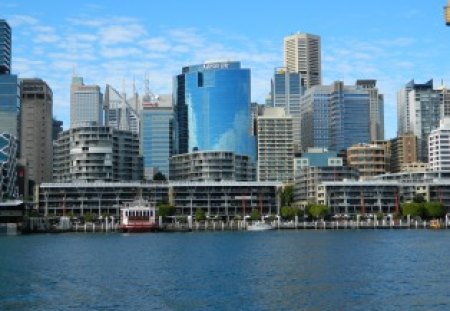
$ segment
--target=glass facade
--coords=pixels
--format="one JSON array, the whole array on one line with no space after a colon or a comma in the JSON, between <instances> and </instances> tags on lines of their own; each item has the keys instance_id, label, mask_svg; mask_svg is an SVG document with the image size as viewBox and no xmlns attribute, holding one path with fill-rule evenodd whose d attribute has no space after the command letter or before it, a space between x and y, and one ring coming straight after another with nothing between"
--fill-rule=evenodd
<instances>
[{"instance_id":1,"label":"glass facade","mask_svg":"<svg viewBox=\"0 0 450 311\"><path fill-rule=\"evenodd\" d=\"M332 94L330 109L330 136L331 140L330 149L337 151L344 150L353 145L361 143L370 143L370 119L369 96L367 92L338 91Z\"/></svg>"},{"instance_id":2,"label":"glass facade","mask_svg":"<svg viewBox=\"0 0 450 311\"><path fill-rule=\"evenodd\" d=\"M11 29L6 20L0 19L0 74L9 74L11 71Z\"/></svg>"},{"instance_id":3,"label":"glass facade","mask_svg":"<svg viewBox=\"0 0 450 311\"><path fill-rule=\"evenodd\" d=\"M301 120L302 148L305 150L310 147L315 147L326 148L330 150L338 151L346 149L354 144L370 142L370 109L369 94L367 90L359 89L355 86L344 86L341 81L336 81L333 85L327 86L315 86L307 90L302 98L302 108Z\"/></svg>"},{"instance_id":4,"label":"glass facade","mask_svg":"<svg viewBox=\"0 0 450 311\"><path fill-rule=\"evenodd\" d=\"M250 70L241 68L240 62L218 62L184 67L182 75L176 76L175 83L174 96L175 100L177 143L177 153L184 153L189 152L196 148L203 151L214 150L232 151L238 154L248 155L255 160L255 139L251 132L250 89Z\"/></svg>"},{"instance_id":5,"label":"glass facade","mask_svg":"<svg viewBox=\"0 0 450 311\"><path fill-rule=\"evenodd\" d=\"M146 107L144 103L143 109L141 112L141 127L140 134L141 154L144 158L144 174L145 178L151 180L156 172L161 172L168 180L169 176L169 159L172 154L172 136L173 112L172 107Z\"/></svg>"},{"instance_id":6,"label":"glass facade","mask_svg":"<svg viewBox=\"0 0 450 311\"><path fill-rule=\"evenodd\" d=\"M16 75L0 75L0 133L5 132L9 133L17 138L18 136L18 124L20 104L20 86Z\"/></svg>"},{"instance_id":7,"label":"glass facade","mask_svg":"<svg viewBox=\"0 0 450 311\"><path fill-rule=\"evenodd\" d=\"M99 86L95 85L84 85L81 77L72 77L71 91L70 106L71 110L70 114L71 122L71 127L84 126L99 126L103 125L103 96Z\"/></svg>"}]
</instances>

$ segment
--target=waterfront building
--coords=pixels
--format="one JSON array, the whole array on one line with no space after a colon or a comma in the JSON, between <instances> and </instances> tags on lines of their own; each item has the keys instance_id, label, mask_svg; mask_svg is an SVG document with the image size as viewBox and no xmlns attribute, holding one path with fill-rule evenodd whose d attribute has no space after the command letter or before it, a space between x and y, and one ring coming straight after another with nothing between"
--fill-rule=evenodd
<instances>
[{"instance_id":1,"label":"waterfront building","mask_svg":"<svg viewBox=\"0 0 450 311\"><path fill-rule=\"evenodd\" d=\"M170 180L173 181L256 181L256 174L255 165L250 157L246 155L240 155L227 151L195 151L195 152L172 156L170 159Z\"/></svg>"},{"instance_id":2,"label":"waterfront building","mask_svg":"<svg viewBox=\"0 0 450 311\"><path fill-rule=\"evenodd\" d=\"M244 215L250 215L253 209L258 209L264 215L274 215L279 214L279 195L282 184L271 182L249 182L227 181L218 182L210 181L202 182L140 183L42 183L36 190L36 209L46 215L63 215L70 212L77 217L88 212L92 214L101 215L105 214L118 217L120 207L138 198L155 203L168 202L175 207L177 216L194 216L198 208L204 210L207 216L215 219L230 220L238 217L243 220Z\"/></svg>"},{"instance_id":3,"label":"waterfront building","mask_svg":"<svg viewBox=\"0 0 450 311\"><path fill-rule=\"evenodd\" d=\"M293 134L293 118L287 114L284 108L265 108L263 115L257 117L257 138L258 168L258 181L278 181L288 183L293 181L293 163L294 157Z\"/></svg>"},{"instance_id":4,"label":"waterfront building","mask_svg":"<svg viewBox=\"0 0 450 311\"><path fill-rule=\"evenodd\" d=\"M450 89L443 85L440 86L435 89L439 92L441 105L441 116L444 117L450 117Z\"/></svg>"},{"instance_id":5,"label":"waterfront building","mask_svg":"<svg viewBox=\"0 0 450 311\"><path fill-rule=\"evenodd\" d=\"M12 40L11 29L8 23L4 19L0 19L0 75L5 75L3 74L9 75L11 72L11 54Z\"/></svg>"},{"instance_id":6,"label":"waterfront building","mask_svg":"<svg viewBox=\"0 0 450 311\"><path fill-rule=\"evenodd\" d=\"M344 216L351 216L369 214L371 215L380 213L387 214L400 213L400 186L397 182L381 181L329 181L319 184L317 192L317 203L326 205L330 208L333 215Z\"/></svg>"},{"instance_id":7,"label":"waterfront building","mask_svg":"<svg viewBox=\"0 0 450 311\"><path fill-rule=\"evenodd\" d=\"M417 138L415 134L411 132L407 133L401 134L391 140L391 172L395 173L400 172L405 165L411 163L417 163L418 160L417 155Z\"/></svg>"},{"instance_id":8,"label":"waterfront building","mask_svg":"<svg viewBox=\"0 0 450 311\"><path fill-rule=\"evenodd\" d=\"M17 171L16 167L17 161L16 159L18 144L16 137L8 133L4 132L0 134L0 201L9 198L17 198L17 189L16 185L17 175Z\"/></svg>"},{"instance_id":9,"label":"waterfront building","mask_svg":"<svg viewBox=\"0 0 450 311\"><path fill-rule=\"evenodd\" d=\"M359 173L360 178L364 179L368 177L383 174L386 172L386 160L384 151L384 147L373 144L357 144L352 146L347 149L347 165L356 169Z\"/></svg>"},{"instance_id":10,"label":"waterfront building","mask_svg":"<svg viewBox=\"0 0 450 311\"><path fill-rule=\"evenodd\" d=\"M367 79L369 80L356 80L356 86L363 89L367 91L369 95L370 127L370 141L383 140L384 138L384 98L383 94L380 94L376 84L376 80Z\"/></svg>"},{"instance_id":11,"label":"waterfront building","mask_svg":"<svg viewBox=\"0 0 450 311\"><path fill-rule=\"evenodd\" d=\"M40 79L21 79L21 95L22 99L21 120L21 139L20 144L21 148L21 158L26 162L28 178L36 183L47 182L52 181L53 152L52 137L52 132L53 120L52 116L53 106L53 95L52 91L46 82Z\"/></svg>"},{"instance_id":12,"label":"waterfront building","mask_svg":"<svg viewBox=\"0 0 450 311\"><path fill-rule=\"evenodd\" d=\"M155 174L159 172L163 174L168 180L169 176L169 159L173 153L172 149L173 143L173 118L172 95L161 95L157 97L151 96L148 94L143 98L142 107L140 114L141 125L140 136L140 152L144 159L144 177L148 180L152 180Z\"/></svg>"},{"instance_id":13,"label":"waterfront building","mask_svg":"<svg viewBox=\"0 0 450 311\"><path fill-rule=\"evenodd\" d=\"M337 156L336 151L331 151L321 148L309 148L306 152L302 153L300 158L296 158L296 163L294 189L294 201L304 206L310 202L316 202L317 198L317 186L324 181L334 181L346 179L358 179L359 175L357 171L351 167L343 166L343 159Z\"/></svg>"},{"instance_id":14,"label":"waterfront building","mask_svg":"<svg viewBox=\"0 0 450 311\"><path fill-rule=\"evenodd\" d=\"M240 62L232 61L225 62L211 62L203 64L183 67L182 73L174 78L174 84L175 140L175 147L174 154L188 153L195 148L199 150L224 150L231 151L237 154L247 155L254 159L256 158L255 139L251 132L250 91L250 69L242 68Z\"/></svg>"},{"instance_id":15,"label":"waterfront building","mask_svg":"<svg viewBox=\"0 0 450 311\"><path fill-rule=\"evenodd\" d=\"M105 119L105 125L110 126L116 129L130 131L139 135L140 125L139 111L135 109L135 104L126 99L126 93L121 93L108 84L107 83L106 87L104 99ZM136 95L132 100L136 99Z\"/></svg>"},{"instance_id":16,"label":"waterfront building","mask_svg":"<svg viewBox=\"0 0 450 311\"><path fill-rule=\"evenodd\" d=\"M450 117L447 117L441 120L439 128L432 130L429 136L429 168L433 171L450 171Z\"/></svg>"},{"instance_id":17,"label":"waterfront building","mask_svg":"<svg viewBox=\"0 0 450 311\"><path fill-rule=\"evenodd\" d=\"M284 67L286 67L288 71L298 73L304 78L304 85L308 88L316 85L320 85L322 81L321 72L321 43L320 36L306 33L295 33L284 38Z\"/></svg>"},{"instance_id":18,"label":"waterfront building","mask_svg":"<svg viewBox=\"0 0 450 311\"><path fill-rule=\"evenodd\" d=\"M428 163L418 162L413 162L409 163L405 163L401 164L400 168L400 172L423 172L429 169L429 165Z\"/></svg>"},{"instance_id":19,"label":"waterfront building","mask_svg":"<svg viewBox=\"0 0 450 311\"><path fill-rule=\"evenodd\" d=\"M345 166L309 166L301 169L296 173L294 187L294 201L304 206L305 206L309 203L318 203L318 187L322 182L329 181L341 181L345 179L352 180L358 179L359 175L357 170L353 168Z\"/></svg>"},{"instance_id":20,"label":"waterfront building","mask_svg":"<svg viewBox=\"0 0 450 311\"><path fill-rule=\"evenodd\" d=\"M305 150L310 147L326 148L330 150L339 151L346 149L352 145L360 143L368 143L370 140L370 98L367 90L354 86L345 86L342 81L335 81L332 85L326 86L315 86L306 90L302 97L301 116L301 135L302 149Z\"/></svg>"},{"instance_id":21,"label":"waterfront building","mask_svg":"<svg viewBox=\"0 0 450 311\"><path fill-rule=\"evenodd\" d=\"M54 143L54 157L53 178L55 182L95 182L102 181L106 182L131 181L139 181L143 179L143 163L142 158L139 154L139 138L136 134L129 131L118 130L107 126L87 126L72 128L63 132Z\"/></svg>"},{"instance_id":22,"label":"waterfront building","mask_svg":"<svg viewBox=\"0 0 450 311\"><path fill-rule=\"evenodd\" d=\"M275 68L274 76L271 82L271 97L272 95L271 103L273 107L283 108L293 119L293 130L294 148L295 152L300 151L301 144L300 123L300 102L304 89L301 74L297 72L289 72L285 67Z\"/></svg>"},{"instance_id":23,"label":"waterfront building","mask_svg":"<svg viewBox=\"0 0 450 311\"><path fill-rule=\"evenodd\" d=\"M404 134L410 132L414 133L418 140L417 159L422 162L428 162L428 136L432 130L439 126L439 122L442 116L441 105L441 97L438 90L433 90L433 79L423 84L417 84L412 80L397 93L398 135Z\"/></svg>"},{"instance_id":24,"label":"waterfront building","mask_svg":"<svg viewBox=\"0 0 450 311\"><path fill-rule=\"evenodd\" d=\"M99 85L85 85L82 77L74 76L73 75L71 84L70 103L70 127L87 126L103 126L103 97Z\"/></svg>"},{"instance_id":25,"label":"waterfront building","mask_svg":"<svg viewBox=\"0 0 450 311\"><path fill-rule=\"evenodd\" d=\"M300 157L296 157L294 160L294 173L296 173L303 168L313 166L317 167L332 166L330 167L339 166L343 166L343 159L337 155L337 152L333 151L329 151L325 148L308 148L306 152L301 153Z\"/></svg>"}]
</instances>

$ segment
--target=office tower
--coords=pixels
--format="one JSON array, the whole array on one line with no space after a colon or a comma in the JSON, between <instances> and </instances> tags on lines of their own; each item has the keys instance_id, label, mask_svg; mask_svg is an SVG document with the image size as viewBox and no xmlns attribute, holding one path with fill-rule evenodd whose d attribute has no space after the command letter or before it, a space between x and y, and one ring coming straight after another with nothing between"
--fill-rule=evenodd
<instances>
[{"instance_id":1,"label":"office tower","mask_svg":"<svg viewBox=\"0 0 450 311\"><path fill-rule=\"evenodd\" d=\"M301 142L300 123L300 102L303 91L302 78L300 73L294 72L289 72L285 67L275 68L274 76L271 82L271 95L272 97L271 102L274 107L280 107L285 109L286 113L292 116L293 120L293 128L294 150L296 152L300 151Z\"/></svg>"},{"instance_id":2,"label":"office tower","mask_svg":"<svg viewBox=\"0 0 450 311\"><path fill-rule=\"evenodd\" d=\"M11 70L11 29L8 23L4 19L0 19L0 74L10 74Z\"/></svg>"},{"instance_id":3,"label":"office tower","mask_svg":"<svg viewBox=\"0 0 450 311\"><path fill-rule=\"evenodd\" d=\"M7 74L3 75L0 74L0 133L5 132L9 133L16 137L16 140L19 136L19 130L18 123L19 119L20 103L20 86L16 75L11 75Z\"/></svg>"},{"instance_id":4,"label":"office tower","mask_svg":"<svg viewBox=\"0 0 450 311\"><path fill-rule=\"evenodd\" d=\"M352 146L347 149L347 162L348 166L355 168L359 173L360 178L364 179L368 177L380 175L385 173L386 164L386 160L384 151L384 147L373 144L357 144Z\"/></svg>"},{"instance_id":5,"label":"office tower","mask_svg":"<svg viewBox=\"0 0 450 311\"><path fill-rule=\"evenodd\" d=\"M450 117L450 89L446 87L443 85L439 86L437 89L438 93L439 92L441 104L441 118L448 117Z\"/></svg>"},{"instance_id":6,"label":"office tower","mask_svg":"<svg viewBox=\"0 0 450 311\"><path fill-rule=\"evenodd\" d=\"M433 171L450 171L450 118L446 117L440 121L440 125L439 128L432 130L429 136L429 168Z\"/></svg>"},{"instance_id":7,"label":"office tower","mask_svg":"<svg viewBox=\"0 0 450 311\"><path fill-rule=\"evenodd\" d=\"M128 130L133 132L139 134L140 125L139 112L135 109L134 104L128 101L125 93L121 93L108 84L106 85L104 105L105 111L105 124L114 128L122 130ZM133 101L138 99L139 98L133 97Z\"/></svg>"},{"instance_id":8,"label":"office tower","mask_svg":"<svg viewBox=\"0 0 450 311\"><path fill-rule=\"evenodd\" d=\"M8 133L4 132L0 134L0 200L7 199L15 198L17 196L16 181L17 177L16 166L17 162L16 158L17 150L17 141L16 137Z\"/></svg>"},{"instance_id":9,"label":"office tower","mask_svg":"<svg viewBox=\"0 0 450 311\"><path fill-rule=\"evenodd\" d=\"M309 88L316 85L320 85L322 81L321 74L321 41L319 36L305 33L297 33L292 35L291 35L284 38L284 66L288 71L293 72L300 73L304 81L305 87Z\"/></svg>"},{"instance_id":10,"label":"office tower","mask_svg":"<svg viewBox=\"0 0 450 311\"><path fill-rule=\"evenodd\" d=\"M155 174L160 172L169 180L169 159L172 154L172 148L173 120L174 116L173 111L171 94L167 95L161 95L156 97L149 94L145 94L142 103L142 108L140 112L141 127L140 134L140 152L144 159L144 177L148 180L152 180Z\"/></svg>"},{"instance_id":11,"label":"office tower","mask_svg":"<svg viewBox=\"0 0 450 311\"><path fill-rule=\"evenodd\" d=\"M99 86L95 85L84 85L82 77L74 76L72 78L70 100L70 108L71 128L79 126L99 126L103 125L103 97Z\"/></svg>"},{"instance_id":12,"label":"office tower","mask_svg":"<svg viewBox=\"0 0 450 311\"><path fill-rule=\"evenodd\" d=\"M418 161L424 162L428 162L428 136L432 130L438 127L443 112L441 110L441 98L439 90L433 90L433 79L423 84L416 84L412 79L405 87L398 91L397 98L398 135L410 132L414 133L418 139Z\"/></svg>"},{"instance_id":13,"label":"office tower","mask_svg":"<svg viewBox=\"0 0 450 311\"><path fill-rule=\"evenodd\" d=\"M226 151L194 151L194 152L172 156L170 159L170 180L173 181L255 181L256 174L255 165L249 156L239 155Z\"/></svg>"},{"instance_id":14,"label":"office tower","mask_svg":"<svg viewBox=\"0 0 450 311\"><path fill-rule=\"evenodd\" d=\"M391 139L391 172L396 173L401 172L406 165L418 162L417 161L417 149L418 147L417 142L417 138L414 133L407 133L401 134L395 138Z\"/></svg>"},{"instance_id":15,"label":"office tower","mask_svg":"<svg viewBox=\"0 0 450 311\"><path fill-rule=\"evenodd\" d=\"M52 179L52 161L53 157L52 142L52 129L53 121L52 117L53 101L53 96L52 91L45 81L38 79L21 79L21 86L22 107L21 112L21 157L27 165L28 178L38 184L45 182L50 182Z\"/></svg>"},{"instance_id":16,"label":"office tower","mask_svg":"<svg viewBox=\"0 0 450 311\"><path fill-rule=\"evenodd\" d=\"M383 94L379 94L379 90L376 86L376 80L357 80L356 83L357 87L359 87L367 91L369 95L370 117L370 137L371 141L380 140L384 140L384 98Z\"/></svg>"},{"instance_id":17,"label":"office tower","mask_svg":"<svg viewBox=\"0 0 450 311\"><path fill-rule=\"evenodd\" d=\"M283 108L265 108L263 115L257 117L257 145L258 157L257 172L259 181L270 181L293 182L294 147L293 149L293 118L287 114Z\"/></svg>"},{"instance_id":18,"label":"office tower","mask_svg":"<svg viewBox=\"0 0 450 311\"><path fill-rule=\"evenodd\" d=\"M315 86L306 90L304 96L302 96L301 119L301 134L302 148L305 150L310 147L326 148L338 152L358 143L368 143L370 140L370 125L369 121L370 117L370 99L367 91L356 86L346 86L340 81L336 81L332 85L326 86Z\"/></svg>"},{"instance_id":19,"label":"office tower","mask_svg":"<svg viewBox=\"0 0 450 311\"><path fill-rule=\"evenodd\" d=\"M124 131L106 126L87 126L72 128L61 133L57 140L54 143L54 155L53 178L55 182L110 182L133 181L141 181L143 177L143 163L142 158L139 154L139 137L130 131Z\"/></svg>"},{"instance_id":20,"label":"office tower","mask_svg":"<svg viewBox=\"0 0 450 311\"><path fill-rule=\"evenodd\" d=\"M181 74L174 78L175 141L175 154L186 153L196 148L201 151L212 150L231 151L238 154L248 155L255 160L255 138L251 135L250 89L250 69L241 68L240 62L230 61L228 62L214 62L184 67Z\"/></svg>"}]
</instances>

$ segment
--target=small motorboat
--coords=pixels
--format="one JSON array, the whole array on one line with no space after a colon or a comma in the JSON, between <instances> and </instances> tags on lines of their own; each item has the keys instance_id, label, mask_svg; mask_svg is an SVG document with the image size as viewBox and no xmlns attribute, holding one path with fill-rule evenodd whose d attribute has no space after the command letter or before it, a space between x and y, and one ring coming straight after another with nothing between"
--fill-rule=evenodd
<instances>
[{"instance_id":1,"label":"small motorboat","mask_svg":"<svg viewBox=\"0 0 450 311\"><path fill-rule=\"evenodd\" d=\"M250 231L262 231L271 230L275 228L271 225L267 223L260 221L256 221L258 222L252 223L252 224L247 226L247 230Z\"/></svg>"}]
</instances>

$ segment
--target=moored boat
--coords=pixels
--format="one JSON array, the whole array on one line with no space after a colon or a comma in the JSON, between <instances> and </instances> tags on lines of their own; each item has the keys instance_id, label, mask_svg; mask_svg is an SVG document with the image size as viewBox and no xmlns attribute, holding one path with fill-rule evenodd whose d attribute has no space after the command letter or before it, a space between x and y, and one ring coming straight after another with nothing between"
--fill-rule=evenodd
<instances>
[{"instance_id":1,"label":"moored boat","mask_svg":"<svg viewBox=\"0 0 450 311\"><path fill-rule=\"evenodd\" d=\"M267 223L260 221L256 221L258 222L252 223L253 224L247 226L247 230L250 231L263 231L270 230L274 229L273 226Z\"/></svg>"},{"instance_id":2,"label":"moored boat","mask_svg":"<svg viewBox=\"0 0 450 311\"><path fill-rule=\"evenodd\" d=\"M156 208L154 203L146 202L141 200L139 201L133 202L126 205L125 207L121 208L121 216L119 229L123 232L150 232L158 230L158 224L156 221Z\"/></svg>"}]
</instances>

